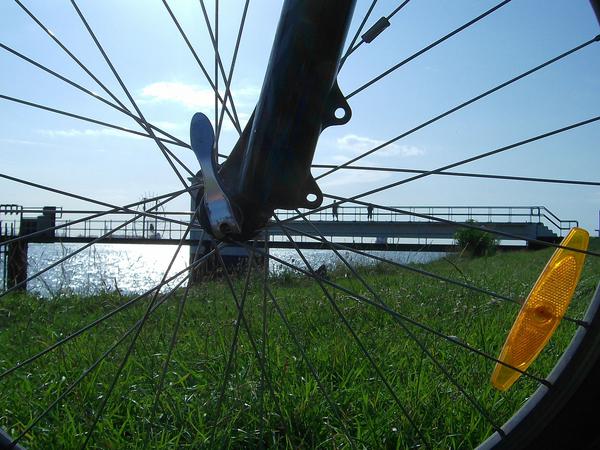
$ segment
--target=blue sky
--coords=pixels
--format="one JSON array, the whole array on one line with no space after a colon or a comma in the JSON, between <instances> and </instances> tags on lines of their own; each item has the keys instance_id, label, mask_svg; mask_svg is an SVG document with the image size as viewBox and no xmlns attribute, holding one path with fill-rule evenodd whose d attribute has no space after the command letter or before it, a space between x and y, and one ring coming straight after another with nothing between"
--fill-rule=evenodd
<instances>
[{"instance_id":1,"label":"blue sky","mask_svg":"<svg viewBox=\"0 0 600 450\"><path fill-rule=\"evenodd\" d=\"M506 80L599 34L600 29L587 0L513 0L494 14L413 61L350 100L354 116L347 126L331 127L322 134L314 162L341 163ZM152 141L106 128L0 100L0 138L1 172L119 204L134 202L143 196L177 190L181 185ZM422 169L434 168L597 115L600 110L600 42L593 45L364 159L360 164ZM147 119L187 142L190 117L199 110L213 117L213 93L159 0L82 2L81 8ZM597 228L600 192L597 188L458 178L432 176L373 196L372 201L392 205L545 205L561 217L577 219L591 231ZM340 87L346 94L404 58L490 8L498 2L467 0L413 0L392 19L392 26L371 44L362 46L349 59L339 76ZM463 171L599 181L600 175L600 127L597 123L455 169ZM138 130L134 121L0 49L0 93L13 96ZM280 1L256 0L252 1L232 85L241 121L250 115L259 93L280 8ZM37 26L14 2L0 3L0 41L94 91L102 92ZM23 1L124 103L126 99L68 1ZM198 1L171 0L171 6L211 75L214 69L212 48ZM345 171L319 181L323 192L349 196L403 178L407 175ZM82 203L0 180L0 202L37 206L50 204L81 208ZM220 23L222 56L228 71L243 2L221 0ZM232 147L238 133L226 123L220 146L223 153ZM393 10L399 2L380 0L369 23ZM190 150L172 148L194 171L199 166ZM355 29L371 1L359 1L350 35ZM173 208L186 209L188 202L182 198Z\"/></svg>"}]
</instances>

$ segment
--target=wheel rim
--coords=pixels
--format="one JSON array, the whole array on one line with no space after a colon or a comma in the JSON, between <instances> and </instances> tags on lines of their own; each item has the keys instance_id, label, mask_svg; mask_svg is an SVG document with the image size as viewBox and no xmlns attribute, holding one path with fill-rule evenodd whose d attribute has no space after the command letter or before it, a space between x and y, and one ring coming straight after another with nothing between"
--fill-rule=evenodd
<instances>
[{"instance_id":1,"label":"wheel rim","mask_svg":"<svg viewBox=\"0 0 600 450\"><path fill-rule=\"evenodd\" d=\"M205 300L216 318L207 316L197 323L185 312L191 301L205 298L202 290L188 294L188 289L183 289L169 298L149 292L141 306L128 316L129 322L117 323L111 316L104 321L119 328L120 337L107 343L95 353L86 355L78 367L74 358L86 339L89 345L96 341L87 337L88 329L81 332L82 344L76 339L69 340L70 344L57 344L56 349L32 363L31 367L44 367L44 361L52 361L56 370L47 374L23 367L37 381L18 395L15 405L2 407L6 417L0 427L11 431L13 437L27 430L27 434L20 443L34 447L43 444L43 439L57 439L52 434L59 431L46 431L42 424L48 421L47 416L35 426L37 434L27 429L56 397L42 397L38 392L41 386L50 386L55 396L67 392L68 386L61 384L76 382L81 372L85 371L86 379L98 379L96 388L79 386L73 393L67 393L68 397L79 396L78 400L70 400L79 408L88 409L80 420L85 426L72 425L73 434L77 434L81 444L103 446L117 438L110 431L110 423L118 423L129 434L121 441L131 445L168 443L211 446L275 445L304 446L328 445L330 439L335 445L364 446L379 446L398 445L404 448L422 444L427 447L474 446L498 427L517 410L521 402L539 383L536 371L532 373L520 395L501 396L484 387L467 384L466 379L475 377L479 383L485 383L489 374L484 372L494 358L495 342L488 342L485 337L474 334L460 335L458 331L450 331L447 321L427 323L428 315L440 314L423 306L423 317L418 319L421 326L409 322L415 312L403 313L404 303L394 298L405 291L390 291L390 285L385 283L386 278L395 277L395 282L411 283L400 274L407 270L432 280L423 270L397 263L390 265L400 272L375 274L369 269L346 263L352 253L347 244L338 242L331 247L342 270L331 279L315 273L317 269L299 250L294 263L272 254L271 261L283 266L290 265L293 270L316 279L315 288L305 287L300 280L282 278L270 282L268 290L261 281L270 278L252 263L245 267L241 276L236 277L226 273L224 278L210 285L216 291L215 298L229 296L229 310L220 310L218 306ZM582 114L572 114L573 119L547 127L543 124L532 133L521 133L518 139L499 139L500 144L481 147L490 149L488 157L525 145L573 132L592 129L597 132L596 116L585 109ZM342 221L345 207L350 203L366 209L370 204L380 211L408 213L417 216L418 212L390 207L372 195L365 199L368 193L377 194L378 187L338 195L340 191L329 191L325 195L326 200L340 203ZM513 286L501 291L502 283L491 282L475 295L491 297L494 301L462 301L475 311L497 308L495 301L509 303L522 297L524 291ZM16 392L14 386L19 383L21 368L15 369L15 364L48 348L54 342L62 342L60 336L52 340L38 329L40 336L31 335L46 345L28 347L25 353L1 365L3 383L11 387L10 392ZM417 184L419 179L439 175L443 172L462 170L454 167L463 166L467 158L452 157L450 163L435 163L420 173L409 175L408 181L383 182L383 188L403 186L410 196L412 186ZM595 30L587 38L556 49L545 58L524 64L528 69L545 63L571 50L577 55L586 51L590 60L595 54ZM189 334L195 325L207 336L203 347L197 346L207 353L219 349L218 356L203 358L199 368L188 367L189 361L195 360L188 347L180 350L183 337L191 341L199 337ZM332 134L323 136L323 146L336 140L342 148L352 151L365 145L378 148L383 142L351 134L335 134L337 130ZM481 286L468 279L474 274L461 274L462 267L453 267L454 274L449 281L446 270L440 269L438 281L450 282L458 289L460 284L470 292ZM284 240L291 237L294 225L286 221L295 216L303 223L304 210L287 213L278 212L273 227L279 227ZM159 335L142 334L136 346L130 344L143 329L135 326L140 319L143 323L164 302L163 309L171 308L169 312L152 320ZM119 344L120 358L110 367L120 375L112 378L105 369L106 375L94 375L110 364L102 362L96 367L94 362L115 344ZM211 16L215 13L214 6L202 6L193 11L197 18L204 17L211 23L211 39L216 46L220 39L226 40ZM455 403L456 416L467 415L471 420L458 417L447 421L436 410L438 404ZM101 318L131 301L120 297L105 301L113 307L97 311L91 320ZM172 19L181 21L188 9L171 10L172 5L165 4L170 8L162 11L167 25L175 30ZM351 30L351 35L365 16L367 27L376 20L368 17L374 3L361 6ZM472 371L465 371L473 357L463 359L461 351L471 355L477 350L485 354L482 358L489 364L478 366ZM23 322L15 332L20 338L6 341L12 346L25 345L29 324ZM302 305L314 305L310 302L304 303L311 296L320 297L315 316L302 318ZM177 179L187 185L186 178L196 171L179 169L168 191L174 192L181 187ZM73 349L62 356L74 369L66 372L65 378L48 379L63 373L60 365L66 363L54 355L70 345ZM225 111L215 98L214 122L219 123L222 117L238 115L233 109ZM409 144L404 147L394 143L393 152L403 155L418 154L420 149ZM62 323L62 328L50 331L67 335L91 322L89 317L77 327ZM18 312L18 298L4 292L3 297L11 314ZM217 62L210 76L222 84L227 67ZM419 350L404 356L411 364L402 364L399 346L411 344ZM186 396L182 402L176 397L187 390L191 391L190 396L203 404L203 408L186 406L190 401ZM583 177L571 176L561 180L563 184L588 183L590 190L598 183L585 181ZM161 393L140 405L128 399L145 398L142 392L154 389ZM390 335L379 334L380 330L398 330L398 348L389 344ZM340 76L340 81L359 53L368 50L356 48L356 55L344 59L344 67ZM385 14L400 12L405 5L409 14L408 2L400 2L395 8L377 7ZM412 284L413 296L430 288L432 281ZM462 432L463 424L475 421L477 430L471 434ZM325 422L314 436L301 428ZM483 321L493 316L472 312L472 316L481 327ZM361 105L360 90L350 90L348 97ZM32 402L20 413L13 410L27 403L27 389L31 389ZM23 103L16 104L17 97L3 98L15 110L23 107ZM312 229L313 242L319 242L325 239L318 229ZM404 140L420 130L407 127L408 131L400 134ZM323 333L313 340L310 332L313 320L315 328ZM136 362L140 368L139 373L124 382L123 378L133 372ZM4 58L16 58L6 47L18 51L18 46L12 47L7 44L2 48L8 51ZM469 176L480 178L489 177L489 173L470 172ZM423 215L432 220L442 221L448 220L431 213ZM572 318L582 317L584 307L573 310ZM181 143L175 136L163 134L161 139ZM357 374L348 366L353 360L361 367ZM327 314L331 322L319 321L326 311L321 306L330 308ZM478 100L456 103L462 110ZM493 18L495 5L489 5L490 17L482 17L481 21ZM498 407L499 403L510 404L511 411L507 412ZM584 288L597 284L590 280L592 276L590 271ZM178 270L167 270L164 279L171 278ZM82 17L87 18L86 8L94 9L89 5L82 5ZM160 149L162 153L175 152L175 146ZM447 295L456 300L462 296L450 290ZM111 101L123 110L124 104L114 97ZM448 317L461 314L450 309L444 312ZM227 97L226 90L216 81L215 85L221 88L221 97ZM252 253L262 255L264 248L251 248ZM243 7L236 17L238 21L247 13ZM436 113L431 116L437 121L447 116L445 112L439 117ZM212 327L202 325L202 320L213 320ZM219 148L223 150L228 145L226 135ZM220 249L215 250L217 265L221 260ZM413 342L415 333L422 333L419 343ZM22 309L19 314L35 314L33 310ZM157 361L151 359L156 353L166 357ZM353 308L365 308L364 318ZM61 416L53 408L49 415L56 418ZM521 260L537 259L534 264L541 264L542 258L532 257ZM127 384L140 387L130 391L124 388ZM103 121L99 125L107 127L113 118ZM449 391L443 397L437 392L443 388ZM375 411L381 412L380 417L369 419ZM294 290L287 289L287 283L297 284ZM424 380L422 373L437 373ZM597 249L587 257L595 261ZM498 11L503 11L505 2L497 4ZM348 82L353 81L355 72L349 72ZM286 362L279 364L270 359L276 357ZM347 275L351 281L345 282L338 277ZM187 385L187 378L193 379L198 383ZM366 277L374 277L374 281L363 283ZM111 201L107 207L124 204ZM323 345L328 339L338 345ZM153 130L145 129L142 134L153 134ZM472 18L484 14L486 10L479 11ZM12 326L20 320L7 320ZM269 354L268 363L260 357ZM357 381L364 378L368 380L365 385ZM183 158L186 165L190 165L187 155ZM167 322L171 323L168 329L161 329ZM548 366L551 355L542 363ZM30 20L21 11L23 21ZM310 353L319 344L324 347ZM461 17L462 22L469 18L469 14ZM179 429L182 423L186 425L184 432ZM226 78L232 79L233 68ZM331 204L322 210L327 214ZM320 406L310 408L312 401ZM316 163L329 161L319 161L319 146ZM593 17L588 5L587 15ZM322 176L324 181L334 175ZM182 22L181 27L187 31L186 24ZM573 140L584 145L587 141ZM525 176L541 178L538 174ZM177 416L190 414L186 419ZM90 27L94 30L96 25L90 22ZM362 120L354 113L354 120ZM286 394L293 399L286 402ZM511 82L518 83L524 76ZM238 36L238 27L232 35ZM330 167L320 167L329 172ZM349 357L344 358L344 353L350 353ZM369 172L381 173L378 169ZM515 178L521 175L510 173ZM448 346L457 348L448 351ZM230 49L238 48L234 43ZM395 167L384 167L388 171ZM301 300L293 301L297 295ZM473 341L482 345L471 345ZM172 167L179 164L174 160ZM581 92L588 92L583 86ZM378 84L378 80L368 88ZM496 90L485 95L495 94ZM377 383L376 389L370 386ZM64 305L69 301L62 299ZM178 372L187 372L183 376ZM19 179L28 178L20 175ZM305 396L300 395L305 389ZM18 5L13 8L19 11Z\"/></svg>"}]
</instances>

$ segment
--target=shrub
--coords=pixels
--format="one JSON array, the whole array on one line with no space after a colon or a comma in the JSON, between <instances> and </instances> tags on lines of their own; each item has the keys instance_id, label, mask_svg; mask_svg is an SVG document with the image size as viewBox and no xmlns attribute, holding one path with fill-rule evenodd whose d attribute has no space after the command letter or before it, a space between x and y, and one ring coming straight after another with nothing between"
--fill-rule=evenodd
<instances>
[{"instance_id":1,"label":"shrub","mask_svg":"<svg viewBox=\"0 0 600 450\"><path fill-rule=\"evenodd\" d=\"M455 242L461 250L461 254L466 253L472 256L485 256L494 254L499 240L491 233L476 229L470 228L460 228L454 235ZM470 219L467 222L471 224L476 224L476 220Z\"/></svg>"}]
</instances>

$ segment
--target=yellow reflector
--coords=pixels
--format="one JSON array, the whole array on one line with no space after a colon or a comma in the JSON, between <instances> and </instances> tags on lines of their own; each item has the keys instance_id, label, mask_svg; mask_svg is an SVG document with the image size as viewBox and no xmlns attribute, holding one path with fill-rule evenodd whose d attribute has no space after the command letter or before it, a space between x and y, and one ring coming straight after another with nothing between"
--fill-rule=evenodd
<instances>
[{"instance_id":1,"label":"yellow reflector","mask_svg":"<svg viewBox=\"0 0 600 450\"><path fill-rule=\"evenodd\" d=\"M564 315L574 294L585 260L585 254L570 250L558 248L540 275L529 295L523 304L506 340L498 360L510 365L524 372L536 358L550 339ZM521 373L501 364L497 363L491 378L492 385L497 389L505 391L520 377ZM573 228L563 240L561 246L582 250L587 250L590 236L586 230L579 228Z\"/></svg>"}]
</instances>

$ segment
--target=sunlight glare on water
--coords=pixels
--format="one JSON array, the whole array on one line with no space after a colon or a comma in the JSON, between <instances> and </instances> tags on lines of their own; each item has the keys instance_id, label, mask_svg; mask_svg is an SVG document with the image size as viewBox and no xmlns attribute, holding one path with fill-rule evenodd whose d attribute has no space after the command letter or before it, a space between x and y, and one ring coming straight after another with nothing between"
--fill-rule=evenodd
<instances>
[{"instance_id":1,"label":"sunlight glare on water","mask_svg":"<svg viewBox=\"0 0 600 450\"><path fill-rule=\"evenodd\" d=\"M28 283L28 290L41 296L48 297L71 293L87 295L105 291L119 291L124 294L135 294L140 293L160 283L165 272L176 250L176 246L168 245L141 245L99 244L82 251ZM81 247L75 244L30 244L28 257L29 265L28 275L30 276ZM177 255L170 273L172 275L184 269L188 263L189 251L188 247L182 247Z\"/></svg>"},{"instance_id":2,"label":"sunlight glare on water","mask_svg":"<svg viewBox=\"0 0 600 450\"><path fill-rule=\"evenodd\" d=\"M101 292L117 291L125 295L142 293L160 283L177 247L172 245L144 245L98 244L82 251L27 283L29 291L43 297L54 297L67 294L90 295ZM32 276L49 265L77 250L82 245L72 244L30 244L28 256L28 276ZM378 255L399 263L425 263L443 257L444 253L418 252L372 252ZM342 263L329 251L307 250L303 252L314 270L323 265L329 270L342 267ZM306 266L294 250L272 249L271 254L289 263L306 270ZM170 276L184 269L188 265L189 247L182 247L176 257L170 272ZM376 264L375 260L345 251L340 252L354 267ZM298 273L280 263L271 260L270 267L271 274L276 276L287 272ZM183 274L168 285L173 286L186 275Z\"/></svg>"}]
</instances>

